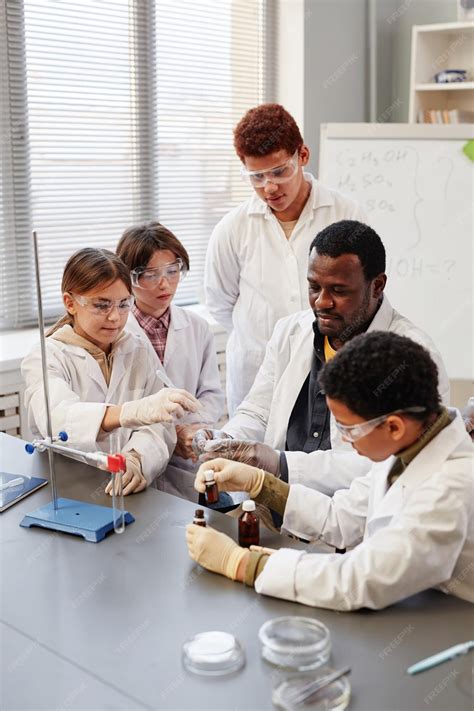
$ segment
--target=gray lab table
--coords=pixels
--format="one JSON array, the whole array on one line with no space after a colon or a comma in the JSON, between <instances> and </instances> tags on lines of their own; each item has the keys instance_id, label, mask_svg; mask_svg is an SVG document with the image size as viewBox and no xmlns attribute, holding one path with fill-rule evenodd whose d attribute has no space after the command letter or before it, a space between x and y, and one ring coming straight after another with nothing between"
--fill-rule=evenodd
<instances>
[{"instance_id":1,"label":"gray lab table","mask_svg":"<svg viewBox=\"0 0 474 711\"><path fill-rule=\"evenodd\" d=\"M412 678L405 674L407 666L432 653L472 637L473 606L435 591L424 592L386 610L336 613L258 595L251 589L200 569L188 558L184 530L197 505L154 490L126 498L126 504L137 520L121 535L111 535L99 544L37 528L25 529L18 526L24 515L50 500L50 489L48 485L0 515L2 592L1 607L2 650L0 708L6 709L246 709L257 710L272 709L271 688L281 673L261 659L257 631L263 622L279 615L304 615L320 619L329 627L332 637L332 665L350 665L353 696L349 707L355 711L417 711L421 709L459 711L471 709L470 671L471 659L467 655ZM230 677L205 678L186 673L181 666L181 643L192 634L214 628L235 633L246 649L246 668ZM56 457L59 495L110 505L110 499L101 492L107 474L62 457ZM47 455L24 455L22 441L0 434L1 469L15 473L46 473ZM208 512L208 519L216 528L235 535L237 521L221 514ZM280 545L285 541L267 532L262 542Z\"/></svg>"}]
</instances>

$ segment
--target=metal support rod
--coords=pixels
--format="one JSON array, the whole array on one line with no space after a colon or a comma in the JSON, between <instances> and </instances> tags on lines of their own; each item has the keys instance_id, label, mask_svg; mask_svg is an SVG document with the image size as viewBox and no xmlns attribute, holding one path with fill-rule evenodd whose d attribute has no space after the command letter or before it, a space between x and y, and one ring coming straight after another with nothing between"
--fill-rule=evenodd
<instances>
[{"instance_id":1,"label":"metal support rod","mask_svg":"<svg viewBox=\"0 0 474 711\"><path fill-rule=\"evenodd\" d=\"M38 316L38 321L40 337L43 378L43 384L45 403L47 431L47 435L50 441L53 442L49 394L48 371L46 347L43 316L42 297L40 278L39 257L37 237L36 231L32 231L34 251L37 298ZM53 507L56 511L58 507L57 500L57 495L56 478L54 464L54 450L48 447L48 453Z\"/></svg>"},{"instance_id":2,"label":"metal support rod","mask_svg":"<svg viewBox=\"0 0 474 711\"><path fill-rule=\"evenodd\" d=\"M79 457L85 461L88 464L95 466L100 469L107 471L107 454L99 452L88 452L72 448L68 446L60 445L54 442L52 443L46 440L35 440L31 444L40 451L46 449L53 452L63 453L67 456Z\"/></svg>"}]
</instances>

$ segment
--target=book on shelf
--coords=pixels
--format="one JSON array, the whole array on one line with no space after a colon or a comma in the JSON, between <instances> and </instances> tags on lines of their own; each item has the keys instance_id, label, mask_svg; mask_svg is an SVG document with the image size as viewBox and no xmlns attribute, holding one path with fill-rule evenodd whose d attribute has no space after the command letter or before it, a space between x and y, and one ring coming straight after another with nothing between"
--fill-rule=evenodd
<instances>
[{"instance_id":1,"label":"book on shelf","mask_svg":"<svg viewBox=\"0 0 474 711\"><path fill-rule=\"evenodd\" d=\"M420 109L418 113L418 123L439 124L449 124L470 123L474 123L474 111L458 109L453 109L449 110L445 109Z\"/></svg>"}]
</instances>

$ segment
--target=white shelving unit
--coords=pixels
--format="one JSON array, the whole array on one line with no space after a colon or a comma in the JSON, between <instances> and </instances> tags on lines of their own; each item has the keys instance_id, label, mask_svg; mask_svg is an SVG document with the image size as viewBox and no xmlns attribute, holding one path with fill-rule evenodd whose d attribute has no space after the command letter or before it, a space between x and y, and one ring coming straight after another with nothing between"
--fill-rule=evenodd
<instances>
[{"instance_id":1,"label":"white shelving unit","mask_svg":"<svg viewBox=\"0 0 474 711\"><path fill-rule=\"evenodd\" d=\"M410 89L409 123L417 123L419 111L432 110L449 110L456 109L474 112L474 22L456 22L452 23L414 26L412 30L412 43ZM449 84L437 84L433 75L445 69L467 69L469 81Z\"/></svg>"}]
</instances>

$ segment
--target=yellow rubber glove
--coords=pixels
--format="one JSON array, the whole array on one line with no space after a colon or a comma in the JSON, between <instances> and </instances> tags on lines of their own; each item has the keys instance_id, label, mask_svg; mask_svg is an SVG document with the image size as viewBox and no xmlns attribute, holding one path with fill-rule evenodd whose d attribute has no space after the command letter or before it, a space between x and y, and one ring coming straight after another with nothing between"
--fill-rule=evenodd
<instances>
[{"instance_id":1,"label":"yellow rubber glove","mask_svg":"<svg viewBox=\"0 0 474 711\"><path fill-rule=\"evenodd\" d=\"M147 488L147 482L142 473L140 455L133 450L126 453L126 470L122 475L122 485L123 495L128 495L133 493L137 493ZM117 473L111 481L107 485L104 492L113 496L112 487L112 482L121 475ZM115 490L116 494L120 494L120 484L116 482Z\"/></svg>"},{"instance_id":2,"label":"yellow rubber glove","mask_svg":"<svg viewBox=\"0 0 474 711\"><path fill-rule=\"evenodd\" d=\"M237 580L237 571L244 556L248 553L247 549L239 546L227 535L207 526L205 527L189 524L186 528L186 539L190 557L203 567L213 572L223 575L233 580Z\"/></svg>"},{"instance_id":3,"label":"yellow rubber glove","mask_svg":"<svg viewBox=\"0 0 474 711\"><path fill-rule=\"evenodd\" d=\"M163 388L157 392L144 398L127 402L121 406L120 417L120 425L129 428L148 425L161 422L172 422L174 417L182 417L186 411L195 412L199 410L199 404L198 400L185 390L167 388Z\"/></svg>"},{"instance_id":4,"label":"yellow rubber glove","mask_svg":"<svg viewBox=\"0 0 474 711\"><path fill-rule=\"evenodd\" d=\"M214 477L220 491L241 491L248 492L251 498L255 498L260 492L263 486L265 475L264 470L244 464L225 459L219 458L201 465L196 475L194 487L199 493L204 493L205 489L205 472L211 470L215 473Z\"/></svg>"}]
</instances>

